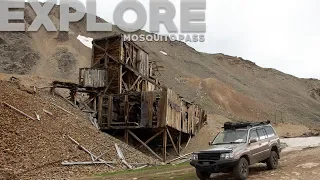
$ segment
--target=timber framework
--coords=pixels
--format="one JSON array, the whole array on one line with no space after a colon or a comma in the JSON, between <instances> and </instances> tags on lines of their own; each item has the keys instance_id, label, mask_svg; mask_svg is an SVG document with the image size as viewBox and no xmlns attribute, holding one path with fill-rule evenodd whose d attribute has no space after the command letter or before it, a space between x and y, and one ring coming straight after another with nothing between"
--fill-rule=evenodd
<instances>
[{"instance_id":1,"label":"timber framework","mask_svg":"<svg viewBox=\"0 0 320 180\"><path fill-rule=\"evenodd\" d=\"M58 88L70 89L70 97L69 102L80 107L82 110L91 114L91 120L94 125L102 131L123 136L123 140L128 144L135 145L138 149L143 148L159 159L167 161L167 148L172 148L177 155L180 155L182 148L181 144L189 142L191 137L197 134L197 133L207 120L206 112L199 106L189 102L159 82L156 75L160 66L155 62L149 60L149 54L143 49L135 43L131 41L125 41L122 34L93 40L91 68L82 68L79 72L79 84L53 81L53 92ZM85 98L78 94L86 94Z\"/></svg>"}]
</instances>

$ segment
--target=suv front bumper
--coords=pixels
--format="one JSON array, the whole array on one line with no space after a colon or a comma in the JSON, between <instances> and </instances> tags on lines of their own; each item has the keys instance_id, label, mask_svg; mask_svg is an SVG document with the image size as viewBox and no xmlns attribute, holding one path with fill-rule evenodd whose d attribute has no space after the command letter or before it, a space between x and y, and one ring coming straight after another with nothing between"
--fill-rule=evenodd
<instances>
[{"instance_id":1,"label":"suv front bumper","mask_svg":"<svg viewBox=\"0 0 320 180\"><path fill-rule=\"evenodd\" d=\"M210 173L220 173L227 172L239 161L236 159L230 159L228 160L207 161L192 161L189 163L197 169L197 170Z\"/></svg>"}]
</instances>

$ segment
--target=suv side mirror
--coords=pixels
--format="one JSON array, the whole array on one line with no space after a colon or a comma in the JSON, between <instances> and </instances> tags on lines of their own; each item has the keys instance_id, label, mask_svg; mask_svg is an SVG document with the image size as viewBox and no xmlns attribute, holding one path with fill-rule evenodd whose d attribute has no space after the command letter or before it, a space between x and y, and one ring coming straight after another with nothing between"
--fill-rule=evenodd
<instances>
[{"instance_id":1,"label":"suv side mirror","mask_svg":"<svg viewBox=\"0 0 320 180\"><path fill-rule=\"evenodd\" d=\"M251 138L249 141L250 144L258 142L257 138Z\"/></svg>"}]
</instances>

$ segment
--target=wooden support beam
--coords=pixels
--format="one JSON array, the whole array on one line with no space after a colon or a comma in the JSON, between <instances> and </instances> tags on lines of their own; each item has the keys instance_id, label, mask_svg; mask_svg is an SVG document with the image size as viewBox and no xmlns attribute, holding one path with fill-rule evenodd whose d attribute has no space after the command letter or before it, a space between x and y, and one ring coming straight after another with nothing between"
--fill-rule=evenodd
<instances>
[{"instance_id":1,"label":"wooden support beam","mask_svg":"<svg viewBox=\"0 0 320 180\"><path fill-rule=\"evenodd\" d=\"M149 147L141 140L132 132L129 130L128 131L131 136L132 136L139 142L148 150L156 157L160 160L162 160L162 158L157 154Z\"/></svg>"},{"instance_id":2,"label":"wooden support beam","mask_svg":"<svg viewBox=\"0 0 320 180\"><path fill-rule=\"evenodd\" d=\"M34 118L29 115L28 115L22 111L4 102L3 104L4 104L14 110L20 113L20 114L25 116L33 120L35 120L35 118Z\"/></svg>"},{"instance_id":3,"label":"wooden support beam","mask_svg":"<svg viewBox=\"0 0 320 180\"><path fill-rule=\"evenodd\" d=\"M129 136L128 129L125 129L125 130L124 134L125 132L124 137L126 144L129 144Z\"/></svg>"},{"instance_id":4,"label":"wooden support beam","mask_svg":"<svg viewBox=\"0 0 320 180\"><path fill-rule=\"evenodd\" d=\"M163 133L163 162L166 162L167 150L167 129L166 131L167 127L165 127L165 129Z\"/></svg>"},{"instance_id":5,"label":"wooden support beam","mask_svg":"<svg viewBox=\"0 0 320 180\"><path fill-rule=\"evenodd\" d=\"M104 97L100 96L98 98L98 125L101 127L103 123L103 117L102 113L103 109L103 98ZM95 100L94 99L94 104L96 104L95 102L97 101Z\"/></svg>"},{"instance_id":6,"label":"wooden support beam","mask_svg":"<svg viewBox=\"0 0 320 180\"><path fill-rule=\"evenodd\" d=\"M118 156L121 161L127 168L132 169L134 168L129 164L127 162L125 159L125 158L119 146L117 145L119 144L115 144L115 146L117 153Z\"/></svg>"},{"instance_id":7,"label":"wooden support beam","mask_svg":"<svg viewBox=\"0 0 320 180\"><path fill-rule=\"evenodd\" d=\"M108 128L110 128L112 123L113 115L113 97L110 95L108 98Z\"/></svg>"},{"instance_id":8,"label":"wooden support beam","mask_svg":"<svg viewBox=\"0 0 320 180\"><path fill-rule=\"evenodd\" d=\"M173 146L175 151L177 154L178 156L179 154L179 153L174 141L168 128L166 128L167 132Z\"/></svg>"},{"instance_id":9,"label":"wooden support beam","mask_svg":"<svg viewBox=\"0 0 320 180\"><path fill-rule=\"evenodd\" d=\"M157 137L162 134L164 130L161 130L161 131L157 133L146 141L145 144L147 144ZM141 145L136 149L139 149L143 147L143 145Z\"/></svg>"},{"instance_id":10,"label":"wooden support beam","mask_svg":"<svg viewBox=\"0 0 320 180\"><path fill-rule=\"evenodd\" d=\"M67 110L53 103L50 103L53 105L63 111L73 116L76 116L74 114Z\"/></svg>"},{"instance_id":11,"label":"wooden support beam","mask_svg":"<svg viewBox=\"0 0 320 180\"><path fill-rule=\"evenodd\" d=\"M129 90L128 85L123 81L122 80L122 84L124 87L126 92L130 91Z\"/></svg>"},{"instance_id":12,"label":"wooden support beam","mask_svg":"<svg viewBox=\"0 0 320 180\"><path fill-rule=\"evenodd\" d=\"M60 163L64 166L68 166L81 165L91 165L104 164L106 163L111 164L115 164L118 162L111 162L113 161L108 162L108 161L103 162L99 161L93 161L95 162L89 161L91 162L64 162Z\"/></svg>"},{"instance_id":13,"label":"wooden support beam","mask_svg":"<svg viewBox=\"0 0 320 180\"><path fill-rule=\"evenodd\" d=\"M81 144L72 138L73 137L68 136L69 139L79 147L79 149L80 149L86 152L87 153L95 159L96 159L101 162L102 162L108 166L112 168L114 168L113 166L107 163L107 162L100 158L96 158L98 157L96 156L91 152L81 145L79 145Z\"/></svg>"},{"instance_id":14,"label":"wooden support beam","mask_svg":"<svg viewBox=\"0 0 320 180\"><path fill-rule=\"evenodd\" d=\"M180 156L180 154L182 149L181 146L181 145L182 131L179 131L178 142L177 141L178 152Z\"/></svg>"},{"instance_id":15,"label":"wooden support beam","mask_svg":"<svg viewBox=\"0 0 320 180\"><path fill-rule=\"evenodd\" d=\"M142 76L138 76L138 77L131 87L130 87L129 91L133 90L136 85L139 81L141 77Z\"/></svg>"},{"instance_id":16,"label":"wooden support beam","mask_svg":"<svg viewBox=\"0 0 320 180\"><path fill-rule=\"evenodd\" d=\"M128 120L129 116L129 96L127 95L125 95L125 99L124 102L125 100L124 104L125 102L124 106L124 110L125 120L125 124L127 124L129 119Z\"/></svg>"},{"instance_id":17,"label":"wooden support beam","mask_svg":"<svg viewBox=\"0 0 320 180\"><path fill-rule=\"evenodd\" d=\"M120 61L116 59L107 53L106 54L108 57L109 55L109 58L118 63L122 65L121 68L122 66L124 67L132 72L137 76L141 76L141 78L153 84L158 88L162 88L162 86L161 86L152 80L150 78L146 77L140 73L135 70L131 67L123 62ZM122 92L118 93L121 94L121 93ZM122 73L122 70L121 71Z\"/></svg>"},{"instance_id":18,"label":"wooden support beam","mask_svg":"<svg viewBox=\"0 0 320 180\"><path fill-rule=\"evenodd\" d=\"M52 92L57 95L63 99L67 102L74 107L78 109L79 107L75 104L62 95L54 89Z\"/></svg>"},{"instance_id":19,"label":"wooden support beam","mask_svg":"<svg viewBox=\"0 0 320 180\"><path fill-rule=\"evenodd\" d=\"M191 141L192 137L191 133L188 141L185 147L183 148L186 149L187 148Z\"/></svg>"}]
</instances>

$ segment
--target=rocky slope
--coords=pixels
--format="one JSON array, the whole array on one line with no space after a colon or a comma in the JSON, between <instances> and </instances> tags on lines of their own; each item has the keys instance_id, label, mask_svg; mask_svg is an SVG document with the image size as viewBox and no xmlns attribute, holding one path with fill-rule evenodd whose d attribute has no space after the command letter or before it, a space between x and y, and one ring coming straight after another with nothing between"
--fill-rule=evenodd
<instances>
[{"instance_id":1,"label":"rocky slope","mask_svg":"<svg viewBox=\"0 0 320 180\"><path fill-rule=\"evenodd\" d=\"M233 57L221 54L209 54L201 53L181 42L139 42L138 44L145 48L150 54L150 59L157 62L165 68L159 75L160 81L188 99L204 106L210 113L222 115L232 119L260 120L269 119L275 121L301 123L311 126L320 124L320 98L319 94L320 82L314 79L300 79L273 69L267 69L259 67L252 62L238 57ZM121 32L115 27L113 32L86 32L86 22L83 20L76 23L72 23L68 35L56 32L46 32L43 28L38 32L23 32L19 33L5 32L0 32L0 71L6 73L31 74L46 77L77 81L78 67L90 67L91 50L83 45L75 38L79 35L96 38ZM32 9L28 5L25 11L26 26L31 23L35 15ZM57 27L59 23L59 8L56 6L49 15ZM165 52L169 55L165 55L159 51ZM138 33L147 33L142 31Z\"/></svg>"},{"instance_id":2,"label":"rocky slope","mask_svg":"<svg viewBox=\"0 0 320 180\"><path fill-rule=\"evenodd\" d=\"M105 165L81 166L73 166L69 167L60 165L63 161L72 162L84 162L92 161L90 156L68 138L70 136L91 152L97 157L101 155L102 160L119 162L115 147L116 142L122 150L126 159L130 163L158 163L158 161L125 144L109 135L99 131L90 123L88 115L75 108L60 98L54 97L47 91L41 90L35 94L31 94L20 84L0 80L1 91L0 92L0 179L67 179L78 178L94 174L125 169L127 168L120 163L116 164L114 169ZM35 112L40 116L40 121L27 118L6 105L6 103L17 108L30 116L35 118ZM73 116L60 109L56 105L60 106L74 114ZM52 113L52 116L46 113L43 109Z\"/></svg>"}]
</instances>

